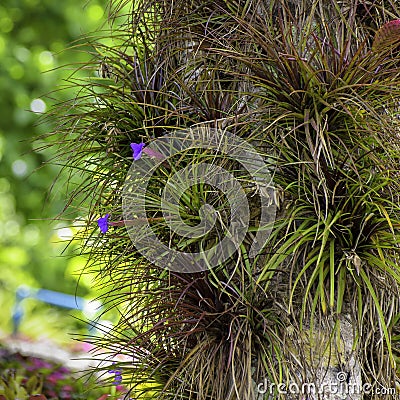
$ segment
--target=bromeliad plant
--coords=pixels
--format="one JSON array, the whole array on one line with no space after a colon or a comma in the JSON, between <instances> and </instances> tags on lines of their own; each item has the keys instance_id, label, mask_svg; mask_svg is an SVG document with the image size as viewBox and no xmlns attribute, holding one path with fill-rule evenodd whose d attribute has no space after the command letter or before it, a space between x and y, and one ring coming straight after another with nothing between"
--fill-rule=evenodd
<instances>
[{"instance_id":1,"label":"bromeliad plant","mask_svg":"<svg viewBox=\"0 0 400 400\"><path fill-rule=\"evenodd\" d=\"M134 396L158 399L259 399L258 383L309 382L321 383L322 371L345 371L350 381L390 387L397 381L392 338L399 316L399 230L400 226L399 185L400 8L391 0L368 0L174 1L145 0L136 2L113 2L110 15L115 25L126 12L126 22L112 31L114 45L95 45L93 71L100 61L100 72L83 82L70 81L81 88L80 95L54 113L62 118L56 134L68 169L85 173L71 193L70 205L87 210L88 222L83 249L89 256L88 269L96 271L103 302L120 310L120 323L100 338L92 338L100 347L131 357L133 362L121 367ZM191 274L174 272L150 263L132 243L124 228L135 221L124 221L121 199L125 179L132 162L138 161L149 143L172 131L203 127L229 131L254 146L265 159L272 159L277 217L266 245L255 259L248 255L260 215L258 186L230 157L212 154L217 165L234 172L248 197L251 213L248 234L234 256L215 268ZM194 151L161 163L158 175L148 184L149 221L155 224L158 238L182 251L210 247L222 236L229 212L219 227L198 240L182 241L171 232L162 212L159 190L177 170L211 156L207 151ZM205 185L194 184L181 199L181 216L194 225L199 218L198 206L211 201L221 214L227 202L223 194ZM322 332L324 346L315 344ZM96 230L97 219L102 234Z\"/></svg>"}]
</instances>

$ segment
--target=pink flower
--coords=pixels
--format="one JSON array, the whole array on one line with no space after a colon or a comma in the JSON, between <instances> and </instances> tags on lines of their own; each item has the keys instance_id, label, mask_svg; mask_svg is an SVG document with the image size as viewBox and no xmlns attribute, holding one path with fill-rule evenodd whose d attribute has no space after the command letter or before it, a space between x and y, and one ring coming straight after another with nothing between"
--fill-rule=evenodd
<instances>
[{"instance_id":1,"label":"pink flower","mask_svg":"<svg viewBox=\"0 0 400 400\"><path fill-rule=\"evenodd\" d=\"M55 384L59 381L64 379L64 374L57 371L54 372L47 376L46 381L50 382L51 383Z\"/></svg>"},{"instance_id":2,"label":"pink flower","mask_svg":"<svg viewBox=\"0 0 400 400\"><path fill-rule=\"evenodd\" d=\"M148 155L157 159L164 160L166 157L164 155L157 151L147 147L146 146L143 150L143 154L144 153Z\"/></svg>"}]
</instances>

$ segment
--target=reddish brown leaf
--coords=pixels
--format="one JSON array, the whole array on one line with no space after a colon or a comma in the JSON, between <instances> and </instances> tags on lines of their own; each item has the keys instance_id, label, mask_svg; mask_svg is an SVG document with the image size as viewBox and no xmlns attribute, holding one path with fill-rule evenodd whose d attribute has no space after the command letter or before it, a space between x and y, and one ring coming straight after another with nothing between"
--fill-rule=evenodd
<instances>
[{"instance_id":1,"label":"reddish brown leaf","mask_svg":"<svg viewBox=\"0 0 400 400\"><path fill-rule=\"evenodd\" d=\"M400 19L396 19L398 20L393 20L385 24L376 32L372 48L373 51L385 50L389 47L400 43Z\"/></svg>"}]
</instances>

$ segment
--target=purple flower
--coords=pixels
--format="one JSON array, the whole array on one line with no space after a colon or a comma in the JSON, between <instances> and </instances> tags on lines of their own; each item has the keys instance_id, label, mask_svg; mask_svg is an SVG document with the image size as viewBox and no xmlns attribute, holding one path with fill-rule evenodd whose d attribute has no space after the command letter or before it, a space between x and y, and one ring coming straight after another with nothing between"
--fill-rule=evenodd
<instances>
[{"instance_id":1,"label":"purple flower","mask_svg":"<svg viewBox=\"0 0 400 400\"><path fill-rule=\"evenodd\" d=\"M50 382L51 383L55 384L59 381L64 379L64 374L63 374L59 372L55 371L46 377L46 381Z\"/></svg>"},{"instance_id":2,"label":"purple flower","mask_svg":"<svg viewBox=\"0 0 400 400\"><path fill-rule=\"evenodd\" d=\"M145 145L143 142L138 144L136 143L131 143L130 145L133 152L133 159L136 161L140 159L142 154L143 148Z\"/></svg>"},{"instance_id":3,"label":"purple flower","mask_svg":"<svg viewBox=\"0 0 400 400\"><path fill-rule=\"evenodd\" d=\"M117 385L121 384L122 380L122 374L120 369L117 369L113 370L109 370L108 373L111 373L115 375L114 378L113 385ZM114 362L113 364L115 364Z\"/></svg>"},{"instance_id":4,"label":"purple flower","mask_svg":"<svg viewBox=\"0 0 400 400\"><path fill-rule=\"evenodd\" d=\"M107 214L104 216L105 217L99 218L97 222L100 229L102 233L106 233L108 230L109 224L108 220L109 216L109 214Z\"/></svg>"},{"instance_id":5,"label":"purple flower","mask_svg":"<svg viewBox=\"0 0 400 400\"><path fill-rule=\"evenodd\" d=\"M32 361L33 367L39 369L43 368L48 369L52 368L53 366L52 364L42 359L38 358L32 358Z\"/></svg>"}]
</instances>

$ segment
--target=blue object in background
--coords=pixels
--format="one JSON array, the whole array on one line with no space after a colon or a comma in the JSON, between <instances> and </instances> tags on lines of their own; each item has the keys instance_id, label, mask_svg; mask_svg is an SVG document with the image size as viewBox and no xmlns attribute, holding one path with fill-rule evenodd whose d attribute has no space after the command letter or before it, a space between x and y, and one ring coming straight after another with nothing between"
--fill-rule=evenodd
<instances>
[{"instance_id":1,"label":"blue object in background","mask_svg":"<svg viewBox=\"0 0 400 400\"><path fill-rule=\"evenodd\" d=\"M24 315L24 309L23 304L25 299L32 298L45 303L59 307L74 310L81 310L85 316L89 318L93 317L101 308L101 304L96 301L89 301L81 297L71 295L59 292L43 289L35 289L24 286L19 286L16 292L16 302L14 306L12 317L13 325L13 334L17 333L23 317ZM94 321L89 321L90 328L94 328L98 323Z\"/></svg>"}]
</instances>

